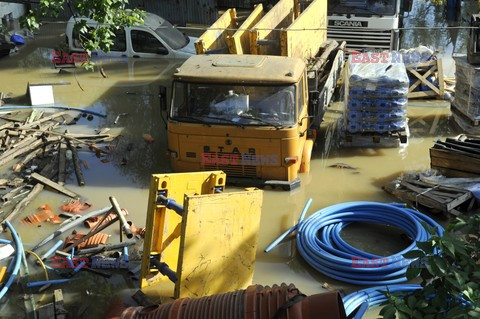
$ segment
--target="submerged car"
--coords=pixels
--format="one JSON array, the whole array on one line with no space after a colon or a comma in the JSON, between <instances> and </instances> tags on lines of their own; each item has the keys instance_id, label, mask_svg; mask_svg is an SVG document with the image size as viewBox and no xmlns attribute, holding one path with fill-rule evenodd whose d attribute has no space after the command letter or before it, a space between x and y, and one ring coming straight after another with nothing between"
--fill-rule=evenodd
<instances>
[{"instance_id":1,"label":"submerged car","mask_svg":"<svg viewBox=\"0 0 480 319\"><path fill-rule=\"evenodd\" d=\"M122 28L115 31L114 43L110 47L110 52L106 53L101 51L97 52L98 55L112 57L155 58L180 59L186 59L195 53L195 49L194 44L197 38L187 36L176 28L168 21L152 13L147 13L144 19L144 25L135 26ZM66 33L68 45L71 52L83 52L79 38L79 33L74 29L75 20L87 20L87 27L94 28L100 24L93 20L82 17L71 17L67 24Z\"/></svg>"}]
</instances>

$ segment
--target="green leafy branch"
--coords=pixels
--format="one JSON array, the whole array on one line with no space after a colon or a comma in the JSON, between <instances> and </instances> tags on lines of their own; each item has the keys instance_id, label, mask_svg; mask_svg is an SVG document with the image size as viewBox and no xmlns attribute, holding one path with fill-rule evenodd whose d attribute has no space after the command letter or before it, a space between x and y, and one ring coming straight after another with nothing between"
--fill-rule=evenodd
<instances>
[{"instance_id":1,"label":"green leafy branch","mask_svg":"<svg viewBox=\"0 0 480 319\"><path fill-rule=\"evenodd\" d=\"M126 27L142 24L144 23L145 12L138 9L126 9L129 0L40 0L38 6L30 10L27 15L21 18L21 25L29 30L33 32L39 29L45 17L57 17L60 12L66 8L70 10L75 17L76 15L74 29L79 35L80 46L91 56L91 53L100 50L104 52L109 52L110 48L113 44L115 35L114 31ZM96 27L92 28L87 26L87 18L97 22ZM93 69L93 64L90 62L84 66L88 69Z\"/></svg>"},{"instance_id":2,"label":"green leafy branch","mask_svg":"<svg viewBox=\"0 0 480 319\"><path fill-rule=\"evenodd\" d=\"M407 258L414 258L425 261L425 267L419 267L418 263L413 262L408 269L406 275L409 280L413 279L420 275L422 280L421 284L423 288L408 295L402 294L390 294L387 290L386 295L389 299L388 304L381 310L380 315L385 319L400 318L432 319L461 318L480 318L480 291L479 287L480 279L480 216L472 216L466 219L459 218L449 225L442 236L436 235L436 229L427 229L432 236L429 240L417 243L419 250L410 251L403 256Z\"/></svg>"}]
</instances>

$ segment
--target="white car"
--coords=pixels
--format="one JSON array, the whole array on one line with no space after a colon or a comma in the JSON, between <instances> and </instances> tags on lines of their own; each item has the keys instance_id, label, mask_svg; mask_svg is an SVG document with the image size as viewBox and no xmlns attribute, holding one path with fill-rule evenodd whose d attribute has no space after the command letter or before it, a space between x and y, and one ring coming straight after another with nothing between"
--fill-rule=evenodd
<instances>
[{"instance_id":1,"label":"white car","mask_svg":"<svg viewBox=\"0 0 480 319\"><path fill-rule=\"evenodd\" d=\"M197 38L190 37L181 32L170 23L164 19L152 13L147 13L144 19L144 25L123 28L115 32L114 44L110 46L110 52L106 53L101 51L96 54L109 57L115 57L152 58L186 59L192 55L196 54L194 44ZM67 24L66 33L68 45L71 52L82 52L84 51L80 44L78 37L78 33L74 31L75 20L86 20L88 26L93 28L97 27L99 23L91 19L79 17L71 17Z\"/></svg>"}]
</instances>

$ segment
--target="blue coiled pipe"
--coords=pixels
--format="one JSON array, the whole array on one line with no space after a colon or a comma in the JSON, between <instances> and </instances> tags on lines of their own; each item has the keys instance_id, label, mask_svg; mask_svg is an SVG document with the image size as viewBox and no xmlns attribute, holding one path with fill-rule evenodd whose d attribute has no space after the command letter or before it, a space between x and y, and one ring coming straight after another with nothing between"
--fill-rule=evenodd
<instances>
[{"instance_id":1,"label":"blue coiled pipe","mask_svg":"<svg viewBox=\"0 0 480 319\"><path fill-rule=\"evenodd\" d=\"M443 233L443 227L427 216L413 209L405 208L403 204L387 204L371 202L349 202L326 207L313 214L307 219L299 223L296 236L297 247L302 257L316 270L332 278L348 283L362 285L389 285L407 281L406 272L408 265L416 259L406 259L402 255L412 250L418 249L415 241L425 241L431 236L422 225L422 221L430 227L437 227L437 233L440 237ZM379 256L365 252L350 245L341 238L340 231L353 222L362 222L384 224L395 226L402 229L413 239L413 243L403 250L391 256ZM369 260L383 258L381 267L371 268L354 268L354 259L364 258Z\"/></svg>"},{"instance_id":2,"label":"blue coiled pipe","mask_svg":"<svg viewBox=\"0 0 480 319\"><path fill-rule=\"evenodd\" d=\"M348 295L343 298L343 302L345 309L346 315L349 316L359 307L366 303L368 307L362 307L357 313L354 318L356 319L360 319L368 308L375 306L387 301L387 297L381 291L387 291L387 288L390 293L394 293L401 292L408 293L422 288L421 285L415 284L399 284L395 285L390 285L374 287L365 289L352 293Z\"/></svg>"},{"instance_id":3,"label":"blue coiled pipe","mask_svg":"<svg viewBox=\"0 0 480 319\"><path fill-rule=\"evenodd\" d=\"M13 264L13 269L8 280L0 291L0 301L8 290L15 279L19 271L23 254L23 245L20 239L15 230L9 221L5 221L6 226L10 230L13 240L15 244L16 254L9 267L9 270Z\"/></svg>"}]
</instances>

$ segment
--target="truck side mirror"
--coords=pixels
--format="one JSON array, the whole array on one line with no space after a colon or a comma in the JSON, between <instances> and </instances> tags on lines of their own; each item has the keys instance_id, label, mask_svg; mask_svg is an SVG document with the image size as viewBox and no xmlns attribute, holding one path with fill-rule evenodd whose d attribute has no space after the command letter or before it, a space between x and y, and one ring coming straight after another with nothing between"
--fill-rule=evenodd
<instances>
[{"instance_id":1,"label":"truck side mirror","mask_svg":"<svg viewBox=\"0 0 480 319\"><path fill-rule=\"evenodd\" d=\"M413 0L404 0L404 10L402 11L406 12L410 12L412 9L413 4Z\"/></svg>"},{"instance_id":2,"label":"truck side mirror","mask_svg":"<svg viewBox=\"0 0 480 319\"><path fill-rule=\"evenodd\" d=\"M160 86L159 89L159 93L160 107L161 111L167 111L167 88L164 86Z\"/></svg>"}]
</instances>

